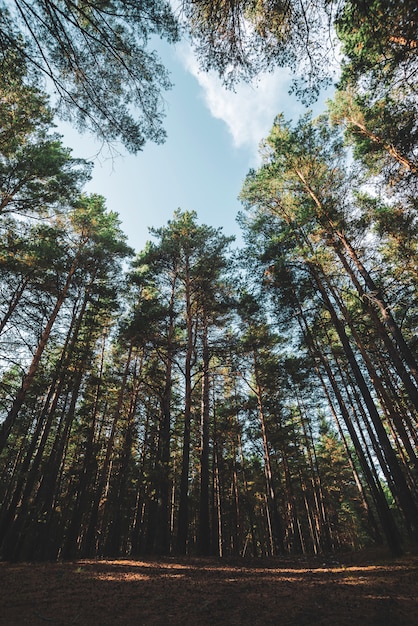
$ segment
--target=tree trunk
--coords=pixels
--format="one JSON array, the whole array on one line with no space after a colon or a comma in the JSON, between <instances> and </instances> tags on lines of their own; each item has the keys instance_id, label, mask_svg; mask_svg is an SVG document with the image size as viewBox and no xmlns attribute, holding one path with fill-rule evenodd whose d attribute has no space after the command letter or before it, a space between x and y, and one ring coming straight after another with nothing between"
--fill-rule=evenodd
<instances>
[{"instance_id":1,"label":"tree trunk","mask_svg":"<svg viewBox=\"0 0 418 626\"><path fill-rule=\"evenodd\" d=\"M156 535L155 539L157 552L166 555L170 553L170 500L171 496L170 481L170 446L171 424L172 380L172 369L174 353L175 314L174 310L177 275L172 280L169 308L169 324L167 336L167 353L165 363L165 381L161 404L161 417L157 455L157 464L158 484L156 489L158 506L156 524Z\"/></svg>"},{"instance_id":2,"label":"tree trunk","mask_svg":"<svg viewBox=\"0 0 418 626\"><path fill-rule=\"evenodd\" d=\"M185 285L185 295L187 339L184 376L185 376L184 420L181 476L180 481L179 509L178 514L177 549L178 554L186 554L187 550L188 526L189 472L190 447L191 435L191 411L192 389L192 361L194 346L194 339L192 313L191 286L189 259L187 257L186 262Z\"/></svg>"},{"instance_id":3,"label":"tree trunk","mask_svg":"<svg viewBox=\"0 0 418 626\"><path fill-rule=\"evenodd\" d=\"M397 556L402 554L399 533L379 482L375 480L367 461L356 431L345 403L338 384L327 359L322 350L316 347L303 313L298 302L298 307L299 319L302 324L302 330L306 338L308 347L312 347L313 355L319 358L328 378L345 424L349 433L362 470L373 497L375 503L378 516L389 547L394 555Z\"/></svg>"},{"instance_id":4,"label":"tree trunk","mask_svg":"<svg viewBox=\"0 0 418 626\"><path fill-rule=\"evenodd\" d=\"M82 552L86 556L93 556L96 552L96 536L98 528L99 514L100 506L105 488L108 481L112 458L114 443L119 422L124 398L129 370L131 362L133 347L132 343L130 343L118 396L115 410L113 414L111 431L107 441L105 456L96 489L88 526L86 534L83 540Z\"/></svg>"},{"instance_id":5,"label":"tree trunk","mask_svg":"<svg viewBox=\"0 0 418 626\"><path fill-rule=\"evenodd\" d=\"M201 424L201 442L200 465L200 489L199 512L198 545L199 553L204 556L208 556L211 552L209 513L209 428L209 362L208 331L206 315L204 313L203 326L203 353L202 366L203 370L202 381Z\"/></svg>"},{"instance_id":6,"label":"tree trunk","mask_svg":"<svg viewBox=\"0 0 418 626\"><path fill-rule=\"evenodd\" d=\"M59 312L66 298L72 282L75 273L78 267L79 259L81 252L81 247L75 256L63 288L60 293L44 329L27 372L23 379L22 384L18 392L10 410L2 425L0 432L0 454L5 447L8 437L38 370L39 364L53 327Z\"/></svg>"},{"instance_id":7,"label":"tree trunk","mask_svg":"<svg viewBox=\"0 0 418 626\"><path fill-rule=\"evenodd\" d=\"M317 285L341 342L346 356L349 363L358 387L366 405L380 444L384 453L386 461L390 470L397 491L409 534L417 541L418 539L418 509L412 497L404 476L399 465L398 460L389 440L365 380L351 348L349 340L342 323L336 314L328 295L312 264L309 264L309 268Z\"/></svg>"},{"instance_id":8,"label":"tree trunk","mask_svg":"<svg viewBox=\"0 0 418 626\"><path fill-rule=\"evenodd\" d=\"M17 289L15 291L9 303L7 310L4 315L4 316L0 322L0 335L6 327L8 321L12 315L18 304L30 280L30 276L26 276L21 282Z\"/></svg>"},{"instance_id":9,"label":"tree trunk","mask_svg":"<svg viewBox=\"0 0 418 626\"><path fill-rule=\"evenodd\" d=\"M256 388L256 393L258 408L258 412L261 429L264 455L264 467L266 482L266 493L267 501L271 551L271 555L280 554L284 554L284 537L283 526L278 509L271 465L269 442L268 442L264 412L262 397L262 390L259 381L258 364L255 349L253 355L254 373Z\"/></svg>"},{"instance_id":10,"label":"tree trunk","mask_svg":"<svg viewBox=\"0 0 418 626\"><path fill-rule=\"evenodd\" d=\"M418 381L418 366L414 357L391 313L390 308L385 301L381 290L377 286L369 273L362 263L350 242L342 231L338 229L336 225L300 170L296 168L295 172L304 186L306 192L311 198L316 206L318 221L321 225L325 221L331 238L330 240L332 248L336 251L342 261L342 256L337 243L334 238L337 237L343 248L351 259L360 275L364 280L369 292L367 293L361 290L361 294L364 299L368 299L371 303L377 305L383 320L389 329L405 362L408 366L417 383ZM349 271L350 278L353 278L354 274L350 269L348 263L344 263L345 269ZM354 281L355 286L358 288L358 281Z\"/></svg>"}]
</instances>

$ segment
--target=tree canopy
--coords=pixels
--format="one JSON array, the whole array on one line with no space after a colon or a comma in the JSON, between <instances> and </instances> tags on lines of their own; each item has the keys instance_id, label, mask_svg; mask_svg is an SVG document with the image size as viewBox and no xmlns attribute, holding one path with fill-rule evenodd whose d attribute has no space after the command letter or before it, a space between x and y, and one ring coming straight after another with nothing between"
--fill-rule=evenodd
<instances>
[{"instance_id":1,"label":"tree canopy","mask_svg":"<svg viewBox=\"0 0 418 626\"><path fill-rule=\"evenodd\" d=\"M343 81L349 76L363 76L368 69L376 76L402 74L404 79L416 82L416 4L412 1L379 0L369 3L359 0L317 0L310 2L303 0L218 0L211 2L204 0L183 0L182 4L186 19L186 23L203 70L214 69L224 78L226 84L232 84L241 79L250 79L259 73L277 66L290 68L296 75L295 91L308 101L316 96L324 85L329 84L339 71L340 47L346 61L343 65Z\"/></svg>"},{"instance_id":2,"label":"tree canopy","mask_svg":"<svg viewBox=\"0 0 418 626\"><path fill-rule=\"evenodd\" d=\"M59 113L65 119L70 119L78 128L92 130L98 138L109 143L119 140L132 152L140 151L147 140L161 142L165 135L162 125L163 107L161 91L170 87L167 72L150 46L154 37L162 37L173 43L178 37L178 27L169 4L161 0L129 1L112 0L108 2L89 0L78 2L67 0L3 0L0 4L0 62L3 68L9 54L13 55L14 63L28 68L30 72L44 78L55 94Z\"/></svg>"}]
</instances>

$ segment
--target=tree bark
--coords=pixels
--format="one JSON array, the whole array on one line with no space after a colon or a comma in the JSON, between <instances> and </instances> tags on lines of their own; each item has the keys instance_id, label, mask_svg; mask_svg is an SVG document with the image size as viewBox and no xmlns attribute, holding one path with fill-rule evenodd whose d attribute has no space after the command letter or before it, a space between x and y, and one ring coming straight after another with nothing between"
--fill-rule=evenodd
<instances>
[{"instance_id":1,"label":"tree bark","mask_svg":"<svg viewBox=\"0 0 418 626\"><path fill-rule=\"evenodd\" d=\"M209 509L209 439L210 433L209 412L210 408L209 403L209 366L208 325L207 319L205 313L203 313L203 319L202 340L203 344L202 363L203 372L202 377L201 425L200 478L199 520L198 537L198 548L200 555L207 556L211 553Z\"/></svg>"},{"instance_id":2,"label":"tree bark","mask_svg":"<svg viewBox=\"0 0 418 626\"><path fill-rule=\"evenodd\" d=\"M64 285L56 301L52 311L45 326L29 367L27 372L23 379L22 384L18 392L10 410L2 425L0 432L0 454L7 443L8 437L38 370L39 364L53 327L62 306L66 298L72 282L75 273L77 269L82 248L79 248L75 256L69 271Z\"/></svg>"}]
</instances>

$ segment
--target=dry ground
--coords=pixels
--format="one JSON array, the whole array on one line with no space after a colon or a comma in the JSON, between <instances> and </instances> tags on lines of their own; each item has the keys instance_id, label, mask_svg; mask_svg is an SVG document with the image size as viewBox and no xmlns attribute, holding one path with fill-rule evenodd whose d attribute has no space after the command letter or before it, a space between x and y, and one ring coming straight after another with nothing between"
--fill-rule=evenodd
<instances>
[{"instance_id":1,"label":"dry ground","mask_svg":"<svg viewBox=\"0 0 418 626\"><path fill-rule=\"evenodd\" d=\"M288 625L361 626L416 626L418 622L418 555L410 555L396 560L362 553L331 561L281 558L252 560L195 559L103 560L84 560L63 563L19 564L0 563L0 626L42 625L115 626L163 625L168 626Z\"/></svg>"}]
</instances>

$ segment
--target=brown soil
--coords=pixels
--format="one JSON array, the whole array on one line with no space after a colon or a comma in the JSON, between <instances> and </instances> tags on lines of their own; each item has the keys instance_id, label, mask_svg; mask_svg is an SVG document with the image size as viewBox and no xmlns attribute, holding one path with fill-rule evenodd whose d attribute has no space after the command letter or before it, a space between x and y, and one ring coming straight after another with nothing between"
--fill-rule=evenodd
<instances>
[{"instance_id":1,"label":"brown soil","mask_svg":"<svg viewBox=\"0 0 418 626\"><path fill-rule=\"evenodd\" d=\"M14 626L51 624L57 626L77 625L100 626L179 625L200 626L255 625L394 626L415 626L418 622L418 556L411 555L395 560L362 554L331 561L281 558L252 560L195 559L103 560L84 560L63 563L19 564L0 563L0 626Z\"/></svg>"}]
</instances>

